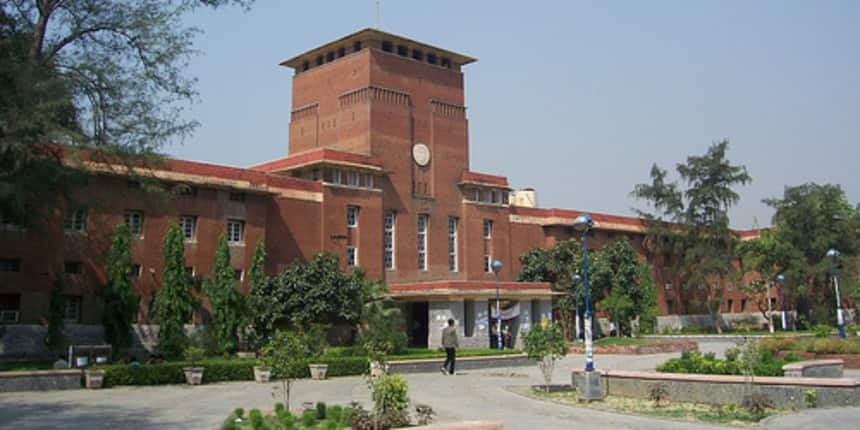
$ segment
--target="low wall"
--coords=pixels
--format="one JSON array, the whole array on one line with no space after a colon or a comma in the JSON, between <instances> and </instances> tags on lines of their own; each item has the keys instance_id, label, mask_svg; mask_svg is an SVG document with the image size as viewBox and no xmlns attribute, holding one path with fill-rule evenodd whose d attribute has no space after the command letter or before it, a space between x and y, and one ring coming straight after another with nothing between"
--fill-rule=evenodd
<instances>
[{"instance_id":1,"label":"low wall","mask_svg":"<svg viewBox=\"0 0 860 430\"><path fill-rule=\"evenodd\" d=\"M511 355L457 358L455 364L455 371L495 368L502 367L535 365L534 361L530 359L524 354L515 354ZM438 372L444 362L444 358L438 359L406 360L389 361L389 372L394 373L415 373Z\"/></svg>"},{"instance_id":2,"label":"low wall","mask_svg":"<svg viewBox=\"0 0 860 430\"><path fill-rule=\"evenodd\" d=\"M662 384L668 394L668 400L712 404L742 404L744 397L749 394L750 387L768 396L777 408L805 408L804 392L808 390L816 390L816 407L860 406L860 381L851 379L762 377L753 378L752 385L747 377L736 376L639 372L607 370L601 372L601 388L605 395L613 395L648 399L650 389L657 384ZM578 379L576 375L583 371L574 371L572 381L575 386Z\"/></svg>"},{"instance_id":3,"label":"low wall","mask_svg":"<svg viewBox=\"0 0 860 430\"><path fill-rule=\"evenodd\" d=\"M70 370L17 371L9 372L0 372L0 392L35 391L59 390L70 389L79 389L83 386L81 384L82 372L79 370Z\"/></svg>"},{"instance_id":4,"label":"low wall","mask_svg":"<svg viewBox=\"0 0 860 430\"><path fill-rule=\"evenodd\" d=\"M860 354L819 354L807 352L787 351L781 351L776 354L776 358L781 359L787 355L792 354L803 360L842 360L844 368L855 369L860 369Z\"/></svg>"},{"instance_id":5,"label":"low wall","mask_svg":"<svg viewBox=\"0 0 860 430\"><path fill-rule=\"evenodd\" d=\"M790 363L783 366L783 377L801 377L824 378L843 378L843 360L816 360L814 361L806 361Z\"/></svg>"},{"instance_id":6,"label":"low wall","mask_svg":"<svg viewBox=\"0 0 860 430\"><path fill-rule=\"evenodd\" d=\"M621 346L593 346L593 353L598 354L640 355L687 351L698 351L698 344L694 341L669 341L665 342L657 342L652 344ZM584 353L585 347L581 344L577 344L570 347L570 353Z\"/></svg>"}]
</instances>

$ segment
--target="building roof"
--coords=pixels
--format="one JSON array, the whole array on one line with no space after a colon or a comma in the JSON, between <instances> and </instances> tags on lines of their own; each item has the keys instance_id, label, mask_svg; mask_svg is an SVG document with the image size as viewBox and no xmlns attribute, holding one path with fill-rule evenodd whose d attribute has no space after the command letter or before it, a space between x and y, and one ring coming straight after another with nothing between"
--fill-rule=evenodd
<instances>
[{"instance_id":1,"label":"building roof","mask_svg":"<svg viewBox=\"0 0 860 430\"><path fill-rule=\"evenodd\" d=\"M273 173L287 171L318 164L336 165L346 167L353 167L365 170L382 171L382 161L377 158L360 154L351 153L327 148L321 148L248 167L252 170L269 173Z\"/></svg>"},{"instance_id":2,"label":"building roof","mask_svg":"<svg viewBox=\"0 0 860 430\"><path fill-rule=\"evenodd\" d=\"M303 61L311 59L319 55L323 55L328 52L341 46L351 46L353 42L359 41L378 40L378 41L387 40L397 44L407 44L419 47L425 50L430 50L435 51L442 55L449 57L456 63L463 65L478 61L475 58L404 37L379 30L371 28L366 28L340 38L336 40L304 52L281 62L280 65L290 67L295 69L299 69Z\"/></svg>"},{"instance_id":3,"label":"building roof","mask_svg":"<svg viewBox=\"0 0 860 430\"><path fill-rule=\"evenodd\" d=\"M428 282L392 285L388 286L390 296L399 298L420 297L429 298L436 297L440 298L449 297L469 297L482 298L495 297L496 285L495 281L433 281ZM506 298L547 297L559 294L553 291L549 283L531 282L500 282L498 285L501 297Z\"/></svg>"},{"instance_id":4,"label":"building roof","mask_svg":"<svg viewBox=\"0 0 860 430\"><path fill-rule=\"evenodd\" d=\"M508 187L508 181L506 177L468 171L464 171L462 175L460 184L472 184L485 186Z\"/></svg>"}]
</instances>

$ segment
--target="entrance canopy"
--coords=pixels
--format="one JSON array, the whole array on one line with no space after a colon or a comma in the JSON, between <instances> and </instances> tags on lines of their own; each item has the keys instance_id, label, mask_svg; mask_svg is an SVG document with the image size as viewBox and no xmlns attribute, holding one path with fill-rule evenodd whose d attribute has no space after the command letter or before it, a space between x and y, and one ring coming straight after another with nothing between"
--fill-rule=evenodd
<instances>
[{"instance_id":1,"label":"entrance canopy","mask_svg":"<svg viewBox=\"0 0 860 430\"><path fill-rule=\"evenodd\" d=\"M442 300L447 301L454 298L471 299L490 299L496 297L496 283L492 281L435 281L435 282L389 285L389 295L395 299L414 300L426 300L431 301ZM516 282L499 282L499 291L501 298L518 300L533 299L542 299L547 300L554 296L563 294L552 291L550 283Z\"/></svg>"}]
</instances>

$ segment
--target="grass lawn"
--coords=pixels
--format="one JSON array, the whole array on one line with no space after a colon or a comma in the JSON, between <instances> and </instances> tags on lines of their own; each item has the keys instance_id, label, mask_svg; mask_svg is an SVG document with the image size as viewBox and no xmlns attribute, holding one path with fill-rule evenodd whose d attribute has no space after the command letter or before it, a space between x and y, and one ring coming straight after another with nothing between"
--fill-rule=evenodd
<instances>
[{"instance_id":1,"label":"grass lawn","mask_svg":"<svg viewBox=\"0 0 860 430\"><path fill-rule=\"evenodd\" d=\"M766 336L787 337L791 337L804 334L813 334L814 332L810 330L786 331L776 330L772 335L767 329L762 330L724 331L721 335L712 331L697 331L699 330L682 331L673 333L649 334L646 336L730 336Z\"/></svg>"},{"instance_id":2,"label":"grass lawn","mask_svg":"<svg viewBox=\"0 0 860 430\"><path fill-rule=\"evenodd\" d=\"M653 340L636 338L624 337L605 337L595 341L594 344L596 346L632 346L639 345L652 344L656 342Z\"/></svg>"},{"instance_id":3,"label":"grass lawn","mask_svg":"<svg viewBox=\"0 0 860 430\"><path fill-rule=\"evenodd\" d=\"M602 401L589 403L578 401L575 390L571 390L547 393L542 391L532 390L528 395L535 398L573 406L591 408L620 413L677 419L685 421L746 426L753 426L762 419L782 412L777 410L770 410L762 416L757 416L734 404L720 406L685 402L669 402L657 408L653 401L643 399L615 396L609 396Z\"/></svg>"},{"instance_id":4,"label":"grass lawn","mask_svg":"<svg viewBox=\"0 0 860 430\"><path fill-rule=\"evenodd\" d=\"M45 370L49 370L53 369L53 362L9 362L7 363L0 363L0 372L11 371L22 371Z\"/></svg>"}]
</instances>

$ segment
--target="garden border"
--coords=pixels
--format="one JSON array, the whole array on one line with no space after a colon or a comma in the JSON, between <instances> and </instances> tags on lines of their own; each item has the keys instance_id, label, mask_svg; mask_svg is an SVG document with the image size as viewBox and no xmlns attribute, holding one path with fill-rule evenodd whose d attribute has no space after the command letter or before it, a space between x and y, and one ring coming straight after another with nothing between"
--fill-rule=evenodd
<instances>
[{"instance_id":1,"label":"garden border","mask_svg":"<svg viewBox=\"0 0 860 430\"><path fill-rule=\"evenodd\" d=\"M698 343L690 340L679 340L681 341L657 342L651 344L631 345L605 345L593 347L593 352L597 354L639 355L689 351L699 351ZM585 352L584 345L578 344L569 346L569 353L580 354Z\"/></svg>"}]
</instances>

